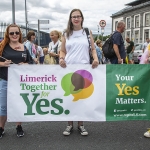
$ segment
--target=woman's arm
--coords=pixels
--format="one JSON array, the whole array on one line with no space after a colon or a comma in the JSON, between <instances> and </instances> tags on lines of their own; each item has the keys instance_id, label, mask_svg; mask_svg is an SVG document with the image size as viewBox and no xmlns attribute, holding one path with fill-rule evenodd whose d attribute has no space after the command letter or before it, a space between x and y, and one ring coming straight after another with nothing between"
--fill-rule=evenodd
<instances>
[{"instance_id":1,"label":"woman's arm","mask_svg":"<svg viewBox=\"0 0 150 150\"><path fill-rule=\"evenodd\" d=\"M90 31L91 47L92 53L93 59L94 59L92 64L92 68L96 68L97 67L99 63L96 51L94 44L94 41L92 36L92 32Z\"/></svg>"},{"instance_id":2,"label":"woman's arm","mask_svg":"<svg viewBox=\"0 0 150 150\"><path fill-rule=\"evenodd\" d=\"M64 68L66 67L65 57L66 55L66 51L65 46L66 40L64 36L62 36L62 41L61 46L59 60L60 58L59 62L60 66Z\"/></svg>"}]
</instances>

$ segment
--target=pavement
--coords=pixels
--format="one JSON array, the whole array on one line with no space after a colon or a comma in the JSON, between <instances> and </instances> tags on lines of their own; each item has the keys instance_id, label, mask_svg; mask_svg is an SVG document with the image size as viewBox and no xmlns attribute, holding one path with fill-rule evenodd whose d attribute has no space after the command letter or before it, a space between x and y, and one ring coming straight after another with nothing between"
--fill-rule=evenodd
<instances>
[{"instance_id":1,"label":"pavement","mask_svg":"<svg viewBox=\"0 0 150 150\"><path fill-rule=\"evenodd\" d=\"M120 121L116 122L85 122L84 124L86 129L88 130L89 134L88 136L81 136L77 129L77 122L74 122L74 130L70 136L63 136L62 134L67 124L66 122L35 122L23 123L22 125L25 133L24 137L18 138L16 135L16 127L15 123L7 123L5 127L5 132L4 136L0 140L0 150L150 150L150 138L143 138L143 134L150 125L150 121Z\"/></svg>"}]
</instances>

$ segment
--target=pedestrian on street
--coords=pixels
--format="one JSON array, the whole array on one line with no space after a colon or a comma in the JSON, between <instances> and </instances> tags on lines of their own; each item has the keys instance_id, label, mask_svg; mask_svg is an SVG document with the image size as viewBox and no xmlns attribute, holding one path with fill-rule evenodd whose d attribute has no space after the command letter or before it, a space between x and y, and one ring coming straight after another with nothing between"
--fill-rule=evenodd
<instances>
[{"instance_id":1,"label":"pedestrian on street","mask_svg":"<svg viewBox=\"0 0 150 150\"><path fill-rule=\"evenodd\" d=\"M35 65L36 64L38 63L38 59L36 57L36 51L34 43L35 39L35 32L33 31L29 31L27 34L27 40L28 41L24 42L24 44L28 50Z\"/></svg>"},{"instance_id":2,"label":"pedestrian on street","mask_svg":"<svg viewBox=\"0 0 150 150\"><path fill-rule=\"evenodd\" d=\"M59 55L61 44L61 40L60 42L61 38L61 32L57 31L58 30L54 30L50 32L50 37L52 41L52 42L49 43L49 47L48 52L51 58L52 56L55 61L57 65L58 63L59 65Z\"/></svg>"},{"instance_id":3,"label":"pedestrian on street","mask_svg":"<svg viewBox=\"0 0 150 150\"><path fill-rule=\"evenodd\" d=\"M133 64L133 58L134 46L134 42L129 40L131 39L128 37L126 39L127 44L128 42L127 51L127 56L129 64Z\"/></svg>"},{"instance_id":4,"label":"pedestrian on street","mask_svg":"<svg viewBox=\"0 0 150 150\"><path fill-rule=\"evenodd\" d=\"M62 43L61 47L60 54L59 62L60 66L64 68L67 67L67 64L90 64L89 47L89 45L86 33L83 27L83 24L84 18L82 13L81 10L77 9L73 9L70 14L69 17L67 29L65 31L62 38ZM90 30L91 48L92 54L94 59L92 64L92 68L96 68L98 65L99 64L96 51L95 49L94 42L92 37L92 33ZM64 132L63 131L63 135L70 135L73 129L73 121L68 121L68 124ZM83 125L83 121L78 121L78 129L82 136L88 135L88 133L84 127Z\"/></svg>"},{"instance_id":5,"label":"pedestrian on street","mask_svg":"<svg viewBox=\"0 0 150 150\"><path fill-rule=\"evenodd\" d=\"M144 53L148 45L150 40L148 39L150 38L146 38L146 41L143 45L143 49L142 47L143 53Z\"/></svg>"},{"instance_id":6,"label":"pedestrian on street","mask_svg":"<svg viewBox=\"0 0 150 150\"><path fill-rule=\"evenodd\" d=\"M119 21L121 22L118 22L117 27L117 29L114 33L112 37L113 45L114 50L116 55L112 58L110 60L111 64L121 64L123 63L123 59L127 58L126 57L126 55L124 43L121 33L123 33L125 29L125 23L123 21Z\"/></svg>"}]
</instances>

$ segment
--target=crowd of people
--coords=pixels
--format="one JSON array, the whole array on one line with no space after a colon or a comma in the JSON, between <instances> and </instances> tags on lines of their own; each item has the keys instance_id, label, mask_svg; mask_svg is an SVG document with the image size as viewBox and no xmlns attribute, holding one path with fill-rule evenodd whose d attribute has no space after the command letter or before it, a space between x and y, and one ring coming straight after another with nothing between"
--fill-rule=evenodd
<instances>
[{"instance_id":1,"label":"crowd of people","mask_svg":"<svg viewBox=\"0 0 150 150\"><path fill-rule=\"evenodd\" d=\"M35 35L34 31L29 31L26 37L26 39L22 40L22 36L21 32L20 27L14 24L9 25L6 30L4 40L0 44L0 139L4 133L4 129L7 118L7 85L8 67L12 64L17 64L21 65L28 64L34 64L34 65L38 64L42 65L43 64L58 64L64 68L69 64L90 64L89 50L91 52L93 59L91 65L93 69L97 67L100 64L107 62L102 50L103 43L99 39L94 42L91 30L89 30L90 38L90 45L88 41L86 33L83 26L84 18L83 14L82 14L81 10L77 9L73 9L70 13L67 27L63 34L56 30L51 31L50 34L51 41L48 47L43 48L35 42ZM132 58L132 54L134 50L134 44L129 38L125 39L128 44L125 51L124 42L121 33L123 33L125 29L125 24L123 21L119 21L114 35L111 37L113 42L113 48L116 54L110 60L111 64L122 64L126 57L128 57L129 63L133 64ZM78 121L78 129L82 136L88 135L88 131L84 127L83 121ZM67 126L63 133L65 135L70 135L73 129L73 121L68 121ZM19 121L16 128L18 137L21 137L25 134ZM150 132L148 131L143 135L149 135L146 137L150 137ZM148 48L145 52L150 50ZM149 52L146 56L149 56ZM149 46L144 46L149 48ZM126 54L127 49L127 55Z\"/></svg>"}]
</instances>

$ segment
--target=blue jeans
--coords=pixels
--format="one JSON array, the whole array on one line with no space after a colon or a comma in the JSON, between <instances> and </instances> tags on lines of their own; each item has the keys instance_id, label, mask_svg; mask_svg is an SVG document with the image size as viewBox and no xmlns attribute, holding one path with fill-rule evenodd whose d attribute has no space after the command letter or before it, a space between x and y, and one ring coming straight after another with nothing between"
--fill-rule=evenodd
<instances>
[{"instance_id":1,"label":"blue jeans","mask_svg":"<svg viewBox=\"0 0 150 150\"><path fill-rule=\"evenodd\" d=\"M7 116L7 81L2 79L0 79L0 116Z\"/></svg>"},{"instance_id":2,"label":"blue jeans","mask_svg":"<svg viewBox=\"0 0 150 150\"><path fill-rule=\"evenodd\" d=\"M114 59L110 59L111 64L118 64L118 58L112 58Z\"/></svg>"}]
</instances>

